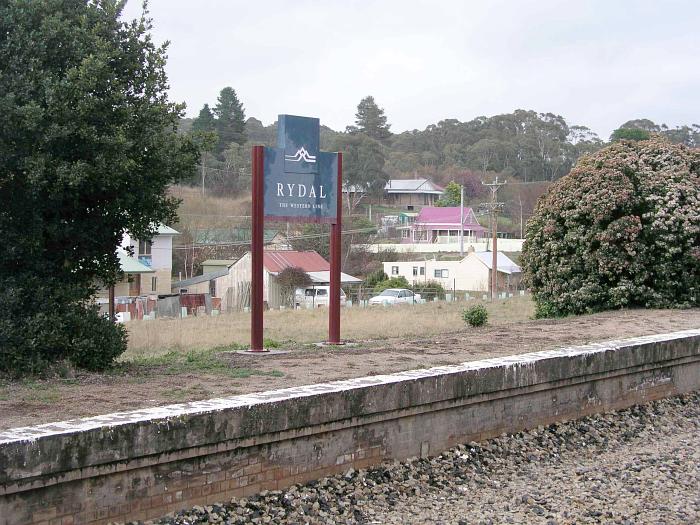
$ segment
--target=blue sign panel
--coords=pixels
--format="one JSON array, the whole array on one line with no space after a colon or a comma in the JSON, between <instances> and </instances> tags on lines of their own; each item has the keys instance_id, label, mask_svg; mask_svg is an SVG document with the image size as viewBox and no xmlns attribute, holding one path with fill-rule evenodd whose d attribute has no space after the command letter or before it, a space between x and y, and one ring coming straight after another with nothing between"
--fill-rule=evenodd
<instances>
[{"instance_id":1,"label":"blue sign panel","mask_svg":"<svg viewBox=\"0 0 700 525\"><path fill-rule=\"evenodd\" d=\"M280 115L278 119L278 141L277 148L265 148L264 161L264 212L266 217L275 220L314 222L334 222L337 216L338 176L337 154L319 151L320 124L318 119L288 115Z\"/></svg>"},{"instance_id":2,"label":"blue sign panel","mask_svg":"<svg viewBox=\"0 0 700 525\"><path fill-rule=\"evenodd\" d=\"M284 148L285 158L284 171L290 173L319 173L318 164L318 159L320 136L320 123L318 118L299 117L288 115L278 115L278 148Z\"/></svg>"}]
</instances>

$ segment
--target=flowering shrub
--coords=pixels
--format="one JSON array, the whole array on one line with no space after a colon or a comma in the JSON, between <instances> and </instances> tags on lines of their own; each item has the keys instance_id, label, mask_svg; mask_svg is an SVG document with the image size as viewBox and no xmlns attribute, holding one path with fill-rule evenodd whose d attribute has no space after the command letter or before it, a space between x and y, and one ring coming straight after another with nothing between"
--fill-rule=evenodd
<instances>
[{"instance_id":1,"label":"flowering shrub","mask_svg":"<svg viewBox=\"0 0 700 525\"><path fill-rule=\"evenodd\" d=\"M669 308L700 306L700 150L672 144L658 137L645 141L621 141L583 158L569 174L561 179L540 199L528 224L522 259L526 283L532 290L539 311L554 315L575 314L627 307Z\"/></svg>"}]
</instances>

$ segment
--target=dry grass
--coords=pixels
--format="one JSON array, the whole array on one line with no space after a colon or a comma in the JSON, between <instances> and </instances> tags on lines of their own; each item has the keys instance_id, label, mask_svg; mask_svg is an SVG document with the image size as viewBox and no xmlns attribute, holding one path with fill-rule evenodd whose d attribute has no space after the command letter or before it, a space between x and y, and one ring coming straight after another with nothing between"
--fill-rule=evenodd
<instances>
[{"instance_id":1,"label":"dry grass","mask_svg":"<svg viewBox=\"0 0 700 525\"><path fill-rule=\"evenodd\" d=\"M162 319L154 321L133 321L127 325L129 333L129 350L122 356L126 359L136 357L161 355L170 351L189 351L195 349L205 349L235 344L244 346L250 342L250 315L245 313L233 313L214 317L192 317L185 319ZM343 308L341 316L342 338L350 340L362 340L435 335L458 330L464 326L461 316L462 308L479 302L473 301L468 303L431 303L416 305L364 308ZM265 337L278 341L301 343L321 341L327 337L328 323L328 310L324 308L313 310L286 310L265 312ZM531 300L527 295L485 304L489 312L489 324L498 325L527 320L533 316L534 308Z\"/></svg>"},{"instance_id":2,"label":"dry grass","mask_svg":"<svg viewBox=\"0 0 700 525\"><path fill-rule=\"evenodd\" d=\"M200 217L215 217L248 216L251 212L251 201L249 196L233 197L221 197L213 196L209 194L202 196L200 188L176 185L171 188L170 192L173 196L183 200L179 208L179 213L182 218L195 216Z\"/></svg>"}]
</instances>

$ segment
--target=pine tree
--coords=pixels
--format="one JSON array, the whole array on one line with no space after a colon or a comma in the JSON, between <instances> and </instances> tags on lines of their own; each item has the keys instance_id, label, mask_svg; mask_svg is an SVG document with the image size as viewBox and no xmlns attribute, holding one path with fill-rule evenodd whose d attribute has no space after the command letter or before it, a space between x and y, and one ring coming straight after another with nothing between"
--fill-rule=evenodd
<instances>
[{"instance_id":1,"label":"pine tree","mask_svg":"<svg viewBox=\"0 0 700 525\"><path fill-rule=\"evenodd\" d=\"M387 122L387 118L384 114L384 110L378 106L372 96L367 96L361 100L357 108L356 121L357 131L364 133L373 139L383 141L391 137L390 126Z\"/></svg>"},{"instance_id":2,"label":"pine tree","mask_svg":"<svg viewBox=\"0 0 700 525\"><path fill-rule=\"evenodd\" d=\"M216 118L216 130L218 134L219 141L216 148L216 153L220 154L233 142L241 145L245 144L247 138L245 130L245 115L243 106L237 97L235 90L230 87L225 87L221 91L213 112Z\"/></svg>"},{"instance_id":3,"label":"pine tree","mask_svg":"<svg viewBox=\"0 0 700 525\"><path fill-rule=\"evenodd\" d=\"M216 130L216 121L212 112L208 104L204 104L203 108L200 111L198 117L194 119L192 126L192 132L211 132Z\"/></svg>"}]
</instances>

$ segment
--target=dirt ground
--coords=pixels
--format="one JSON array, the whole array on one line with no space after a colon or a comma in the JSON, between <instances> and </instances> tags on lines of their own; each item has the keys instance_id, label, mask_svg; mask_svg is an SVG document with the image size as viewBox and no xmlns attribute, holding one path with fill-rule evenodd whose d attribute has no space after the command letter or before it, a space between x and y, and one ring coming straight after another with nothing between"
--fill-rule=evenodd
<instances>
[{"instance_id":1,"label":"dirt ground","mask_svg":"<svg viewBox=\"0 0 700 525\"><path fill-rule=\"evenodd\" d=\"M464 328L440 335L422 338L414 336L356 342L358 346L324 347L294 345L287 354L259 356L225 353L216 355L217 366L176 370L156 360L147 368L127 368L106 375L82 374L70 378L0 384L0 430L145 407L240 394L426 367L453 364L484 358L544 350L565 346L667 332L700 327L700 309L685 310L636 310L612 312L554 320L524 321L477 328Z\"/></svg>"}]
</instances>

